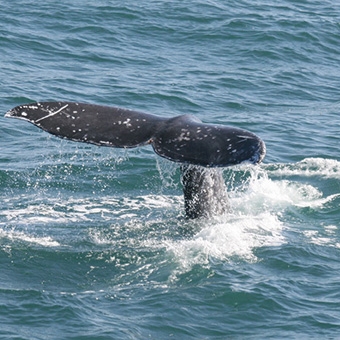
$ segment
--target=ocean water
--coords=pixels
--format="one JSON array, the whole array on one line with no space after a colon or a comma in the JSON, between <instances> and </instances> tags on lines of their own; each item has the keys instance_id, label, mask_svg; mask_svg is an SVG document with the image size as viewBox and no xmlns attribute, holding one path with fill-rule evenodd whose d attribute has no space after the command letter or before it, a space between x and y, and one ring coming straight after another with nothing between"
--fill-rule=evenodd
<instances>
[{"instance_id":1,"label":"ocean water","mask_svg":"<svg viewBox=\"0 0 340 340\"><path fill-rule=\"evenodd\" d=\"M192 1L50 1L1 1L0 26L0 113L0 339L340 339L340 70L340 6L337 1L284 0ZM6 111L19 104L48 100L67 100L125 107L168 117L189 113L209 123L219 123L247 129L259 135L266 143L267 155L260 167L240 166L223 170L232 210L228 215L205 220L188 221L184 219L183 199L178 165L159 158L149 147L127 150L104 148L58 139L23 121L3 118Z\"/></svg>"}]
</instances>

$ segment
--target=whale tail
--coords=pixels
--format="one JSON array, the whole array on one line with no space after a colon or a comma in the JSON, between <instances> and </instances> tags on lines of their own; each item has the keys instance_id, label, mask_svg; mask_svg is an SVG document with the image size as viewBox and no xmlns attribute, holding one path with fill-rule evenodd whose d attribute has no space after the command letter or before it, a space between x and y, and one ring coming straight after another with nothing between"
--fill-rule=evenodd
<instances>
[{"instance_id":1,"label":"whale tail","mask_svg":"<svg viewBox=\"0 0 340 340\"><path fill-rule=\"evenodd\" d=\"M262 162L266 151L264 142L256 135L248 131L237 128L222 125L206 124L191 115L184 115L168 119L145 113L120 108L72 102L43 102L18 106L7 112L5 116L23 119L56 136L69 139L74 141L90 143L97 145L122 148L130 148L148 144L151 144L155 152L159 155L173 161L188 164L198 165L208 167L225 167L246 162L256 164Z\"/></svg>"}]
</instances>

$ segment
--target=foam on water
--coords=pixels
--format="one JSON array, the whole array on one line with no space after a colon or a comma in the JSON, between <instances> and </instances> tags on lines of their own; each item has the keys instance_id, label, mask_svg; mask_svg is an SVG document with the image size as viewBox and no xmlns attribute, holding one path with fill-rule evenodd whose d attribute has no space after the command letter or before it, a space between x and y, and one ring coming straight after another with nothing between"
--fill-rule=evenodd
<instances>
[{"instance_id":1,"label":"foam on water","mask_svg":"<svg viewBox=\"0 0 340 340\"><path fill-rule=\"evenodd\" d=\"M311 176L315 176L329 178L333 178L340 179L340 162L334 159L320 158L306 158L301 161L296 163L288 164L283 164L267 165L270 170L271 174L275 175L286 176L292 176L294 175L310 177Z\"/></svg>"},{"instance_id":2,"label":"foam on water","mask_svg":"<svg viewBox=\"0 0 340 340\"><path fill-rule=\"evenodd\" d=\"M271 172L266 172L262 170L254 172L249 180L247 191L247 195L236 191L232 193L234 201L234 208L238 210L251 211L256 211L258 208L263 209L264 206L269 211L279 211L290 206L310 206L311 204L315 205L316 203L321 201L322 193L316 188L309 184L302 183L285 179L277 180L269 178Z\"/></svg>"},{"instance_id":3,"label":"foam on water","mask_svg":"<svg viewBox=\"0 0 340 340\"><path fill-rule=\"evenodd\" d=\"M37 236L31 235L22 231L17 231L14 229L4 229L0 226L0 239L7 239L13 241L24 241L22 242L37 244L44 247L56 247L61 245L51 237L49 236Z\"/></svg>"},{"instance_id":4,"label":"foam on water","mask_svg":"<svg viewBox=\"0 0 340 340\"><path fill-rule=\"evenodd\" d=\"M209 223L191 238L178 241L166 241L165 244L168 250L172 253L179 264L176 274L189 270L195 265L209 266L210 261L227 261L240 260L253 262L257 260L254 250L256 248L266 246L278 246L284 242L282 231L283 224L274 216L269 213L263 213L257 216L245 215L237 216L233 215L229 216L227 221L218 221L218 218L215 223Z\"/></svg>"},{"instance_id":5,"label":"foam on water","mask_svg":"<svg viewBox=\"0 0 340 340\"><path fill-rule=\"evenodd\" d=\"M315 176L338 176L339 163L333 160L307 159L296 164L266 165L259 167L238 167L231 171L237 172L241 171L245 179L232 184L233 188L229 194L232 211L228 215L217 217L211 220L185 221L179 211L183 211L183 195L174 196L162 195L143 195L135 197L99 197L93 198L45 197L42 201L29 196L25 197L26 205L22 204L23 198L7 197L5 201L7 209L2 210L2 221L0 225L0 238L30 243L45 247L71 246L78 241L77 237L66 240L61 234L49 235L52 226L58 230L58 226L80 225L87 238L94 245L119 248L128 244L137 250L148 249L155 251L164 251L168 254L170 263L177 263L170 279L175 280L180 273L189 271L195 265L209 267L211 261L257 261L256 249L263 247L276 247L290 241L286 232L295 228L286 216L287 210L308 208L321 211L328 203L338 199L339 194L324 195L321 190L306 182L311 173ZM322 231L310 229L308 220L298 231L309 242L316 244L332 244L337 230L336 225L324 225ZM292 174L299 177L292 180L287 178ZM279 170L281 178L276 178ZM58 233L64 233L62 228ZM339 243L332 246L339 247Z\"/></svg>"}]
</instances>

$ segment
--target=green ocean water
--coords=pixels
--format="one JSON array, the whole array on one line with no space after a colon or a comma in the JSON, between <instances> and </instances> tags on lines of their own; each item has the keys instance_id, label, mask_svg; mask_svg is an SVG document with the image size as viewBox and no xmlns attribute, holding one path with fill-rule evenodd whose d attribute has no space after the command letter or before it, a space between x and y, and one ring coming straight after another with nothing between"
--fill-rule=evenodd
<instances>
[{"instance_id":1,"label":"green ocean water","mask_svg":"<svg viewBox=\"0 0 340 340\"><path fill-rule=\"evenodd\" d=\"M170 1L46 1L42 3L14 0L0 3L0 94L0 339L336 339L340 337L340 137L340 43L340 5L333 1ZM124 107L167 117L190 113L209 123L218 123L248 129L261 137L267 145L267 155L260 167L242 166L225 169L223 174L228 188L231 210L230 214L206 220L190 221L184 219L184 205L178 165L159 158L149 147L127 150L104 148L62 140L49 135L26 122L4 118L6 111L19 104L49 100L66 100Z\"/></svg>"}]
</instances>

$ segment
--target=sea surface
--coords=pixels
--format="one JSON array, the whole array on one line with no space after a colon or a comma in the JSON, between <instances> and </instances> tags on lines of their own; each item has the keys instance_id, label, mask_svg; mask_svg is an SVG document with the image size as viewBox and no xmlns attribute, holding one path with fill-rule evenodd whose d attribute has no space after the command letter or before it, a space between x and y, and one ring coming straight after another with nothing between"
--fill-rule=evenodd
<instances>
[{"instance_id":1,"label":"sea surface","mask_svg":"<svg viewBox=\"0 0 340 340\"><path fill-rule=\"evenodd\" d=\"M66 339L340 339L340 2L327 0L265 0L117 1L102 0L46 1L13 0L0 2L0 311L0 339ZM208 123L218 123L247 129L259 135L267 145L267 156L260 166L238 166L223 171L232 211L224 216L193 221L185 220L179 165L158 157L149 146L129 150L100 147L58 139L23 121L5 118L6 111L19 104L51 100L75 101L122 107L168 117L189 113Z\"/></svg>"}]
</instances>

